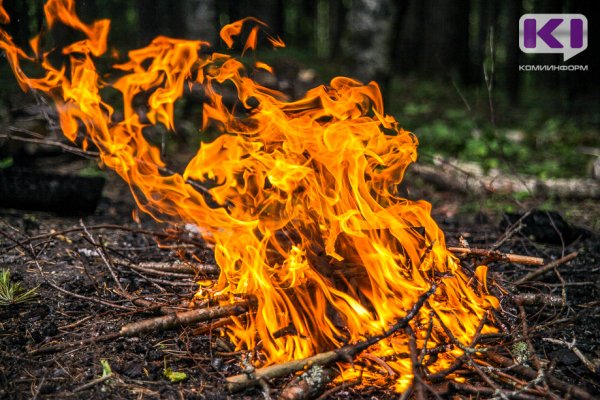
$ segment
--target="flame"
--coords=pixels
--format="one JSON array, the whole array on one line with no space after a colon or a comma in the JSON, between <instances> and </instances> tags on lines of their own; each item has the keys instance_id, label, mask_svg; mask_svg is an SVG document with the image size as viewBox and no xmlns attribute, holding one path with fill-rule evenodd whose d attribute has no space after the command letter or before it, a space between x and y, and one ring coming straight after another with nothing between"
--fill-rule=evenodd
<instances>
[{"instance_id":1,"label":"flame","mask_svg":"<svg viewBox=\"0 0 600 400\"><path fill-rule=\"evenodd\" d=\"M417 138L385 113L379 86L373 82L366 84L344 77L335 77L329 84L309 90L303 98L294 101L252 80L250 68L229 54L200 55L207 42L157 37L146 47L128 52L128 61L114 66L113 79L99 73L93 60L107 52L108 19L86 24L76 16L74 0L49 0L44 7L48 26L59 22L83 33L86 38L62 49L69 62L57 68L48 61L48 51L35 58L16 46L9 35L0 29L0 44L22 88L42 91L53 97L58 110L62 130L69 139L86 145L89 140L100 150L102 163L117 172L129 185L141 209L159 221L194 224L202 229L204 239L214 244L216 260L222 272L215 286L205 285L200 292L219 296L250 294L257 298L257 310L245 318L236 318L226 332L238 349L259 350L254 362L259 366L307 356L380 334L411 309L416 300L437 281L440 286L412 322L418 345L431 348L450 341L430 312L434 312L458 340L468 345L489 308L499 306L496 298L488 293L485 266L470 279L446 248L443 234L431 217L428 202L402 199L397 191L406 169L417 157ZM208 99L204 104L198 151L181 174L168 172L158 149L144 135L146 126L133 102L137 95L147 94L146 114L149 122L174 130L174 105L191 83L201 85ZM377 383L395 382L397 391L405 390L413 378L407 337L400 333L371 348L370 353L384 359L395 374L394 378L367 357L361 362ZM267 26L253 17L224 26L220 36L230 49L246 23L254 23L242 51L255 49L260 31ZM121 92L124 106L122 120L113 118L113 107L102 98L102 88L111 87ZM449 366L463 351L455 348L429 361L428 371L438 371ZM228 106L220 93L223 86L235 87L239 106ZM37 64L45 71L42 77L31 78L22 71L21 63ZM202 141L203 132L213 128L222 133L213 142ZM280 39L264 34L273 47L285 46ZM352 375L356 367L342 366L344 379ZM253 67L271 72L270 65L257 61ZM38 56L39 38L32 40L32 49ZM0 3L0 20L9 20ZM198 184L210 188L203 192L197 190ZM495 329L486 325L483 333Z\"/></svg>"}]
</instances>

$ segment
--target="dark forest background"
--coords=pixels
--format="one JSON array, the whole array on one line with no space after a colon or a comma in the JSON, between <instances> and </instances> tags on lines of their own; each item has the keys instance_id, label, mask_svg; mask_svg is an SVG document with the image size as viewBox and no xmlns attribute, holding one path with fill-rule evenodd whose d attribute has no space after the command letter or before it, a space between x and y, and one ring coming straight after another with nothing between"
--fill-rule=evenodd
<instances>
[{"instance_id":1,"label":"dark forest background","mask_svg":"<svg viewBox=\"0 0 600 400\"><path fill-rule=\"evenodd\" d=\"M509 166L519 171L544 177L590 175L590 165L600 157L599 141L600 104L598 90L597 32L593 1L577 0L452 0L397 1L387 0L178 0L79 0L77 4L79 14L86 20L109 17L112 21L110 44L121 51L143 46L158 34L191 39L200 38L211 42L217 50L224 50L216 34L222 25L249 15L263 19L286 43L288 48L272 51L263 45L257 57L273 63L279 78L287 76L296 86L321 84L336 75L349 75L365 81L376 79L384 92L388 112L394 115L406 129L415 131L421 140L421 154L428 156L438 154L477 161L487 168ZM518 20L524 13L556 13L560 12L581 13L588 17L590 34L588 49L569 60L565 64L588 65L589 72L519 72L519 64L563 64L562 55L528 55L521 52L518 45ZM26 43L43 25L43 0L5 0L5 7L14 20L8 29L18 43ZM2 100L9 104L9 75L2 64Z\"/></svg>"}]
</instances>

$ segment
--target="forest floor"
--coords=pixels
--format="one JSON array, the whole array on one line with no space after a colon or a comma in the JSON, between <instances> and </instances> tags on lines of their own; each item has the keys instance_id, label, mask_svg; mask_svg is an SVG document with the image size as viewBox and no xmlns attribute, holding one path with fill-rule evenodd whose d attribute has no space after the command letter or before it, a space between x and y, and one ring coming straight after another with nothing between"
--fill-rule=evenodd
<instances>
[{"instance_id":1,"label":"forest floor","mask_svg":"<svg viewBox=\"0 0 600 400\"><path fill-rule=\"evenodd\" d=\"M188 230L171 234L176 240L162 239L160 248L154 239L164 233L164 227L144 217L140 223L133 222L131 214L135 206L125 185L110 173L103 197L95 214L81 218L62 217L47 213L0 209L0 268L9 268L13 281L20 281L25 288L37 288L37 297L28 302L0 307L0 398L83 398L96 399L141 398L190 399L264 398L264 389L250 389L238 395L228 395L224 385L224 378L241 372L240 363L227 342L209 323L170 330L159 330L136 337L119 337L106 341L88 340L115 332L124 324L158 315L156 307L132 306L132 298L173 308L182 307L193 295L199 275L165 276L134 268L149 263L196 259L195 263L213 264L212 252ZM521 314L508 295L501 299L501 307L497 312L498 325L505 331L492 345L505 354L513 352L528 336L529 354L519 362L545 371L541 380L521 377L523 383L536 381L530 387L510 396L509 384L494 389L472 370L464 368L458 371L474 387L491 389L489 393L480 392L477 398L517 398L568 397L570 389L549 384L551 376L583 389L592 396L600 396L600 381L598 373L600 356L600 238L596 233L558 221L548 222L538 218L510 235L498 248L502 251L542 257L548 262L577 250L578 257L514 289L511 294L530 293L557 296L563 300L560 305L540 302L522 308L526 315ZM461 236L474 247L489 248L508 230L497 212L465 208L466 199L453 193L434 192L415 182L410 197L423 197L434 202L433 215L446 233L448 245L457 245ZM502 262L489 262L491 279L505 287L536 268ZM329 398L387 399L398 396L386 388L350 386L333 389ZM456 386L443 382L432 386L441 397L471 396L468 385ZM181 382L172 382L166 377L165 369L186 374ZM274 395L288 381L287 377L270 382ZM38 350L63 343L72 344L44 354ZM518 375L514 366L504 366L503 373ZM578 350L590 362L585 365L573 350ZM590 222L582 219L570 221L575 225ZM464 260L465 266L470 269L473 260ZM574 339L576 347L567 348Z\"/></svg>"}]
</instances>

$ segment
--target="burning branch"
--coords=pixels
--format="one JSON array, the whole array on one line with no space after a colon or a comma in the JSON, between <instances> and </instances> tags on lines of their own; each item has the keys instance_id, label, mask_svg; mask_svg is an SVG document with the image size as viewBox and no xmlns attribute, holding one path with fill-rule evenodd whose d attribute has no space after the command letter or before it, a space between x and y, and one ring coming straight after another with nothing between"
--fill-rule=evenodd
<instances>
[{"instance_id":1,"label":"burning branch","mask_svg":"<svg viewBox=\"0 0 600 400\"><path fill-rule=\"evenodd\" d=\"M348 345L338 349L322 353L300 360L295 360L262 368L250 373L246 373L227 378L227 387L230 392L236 392L244 389L248 387L257 385L262 380L267 380L287 375L314 366L325 366L337 362L351 362L358 355L368 348L382 340L387 338L402 329L406 328L410 322L420 310L429 297L435 292L437 285L434 284L427 292L420 296L418 300L407 314L381 335L375 336L352 345Z\"/></svg>"},{"instance_id":2,"label":"burning branch","mask_svg":"<svg viewBox=\"0 0 600 400\"><path fill-rule=\"evenodd\" d=\"M407 350L407 343L395 341L394 333L407 327L436 287L419 297L420 290L437 277L445 277L438 294L443 304L431 304L459 338L476 336L481 316L500 303L486 288L486 269L480 269L476 281L450 256L441 230L431 216L428 202L401 199L398 188L409 165L417 159L418 139L385 112L380 86L373 82L365 84L347 77L334 77L329 84L310 89L302 99L294 100L253 80L255 70L232 54L206 54L207 42L159 37L143 48L130 51L126 60L115 66L119 76L104 73L98 59L106 52L110 21L102 20L87 25L75 14L75 0L49 0L45 7L48 30L60 23L80 32L85 38L61 49L66 63L57 68L38 45L31 56L14 44L9 34L0 29L0 44L23 90L36 90L52 97L56 104L62 133L72 142L95 146L103 165L114 170L129 185L139 207L157 220L180 226L190 224L213 247L220 274L216 284L202 293L255 297L257 312L223 327L236 348L258 349L269 367L227 380L231 391L309 366L349 361L376 342ZM219 131L215 140L204 141L182 172L169 170L160 149L145 136L149 123L174 131L174 104L183 96L188 85L200 85L204 91L202 131ZM222 300L221 306L171 314L124 326L118 335L127 336L245 313L251 303L231 305ZM226 25L220 33L228 45L243 32L244 24L253 24L245 49L254 49L262 22L249 18ZM105 247L88 235L122 294L125 289L117 277L118 268ZM111 87L123 97L122 118L114 118L105 88ZM412 372L407 362L387 361L399 377ZM235 90L236 102L225 102L224 88ZM156 275L160 269L136 267L130 270ZM431 363L445 364L452 355L440 354ZM486 255L509 261L515 258L495 252ZM298 360L323 348L339 349ZM159 287L168 282L142 276ZM43 71L40 77L26 75L29 71ZM428 341L437 340L437 334L429 334ZM283 45L279 40L269 40L275 46ZM40 68L25 68L31 62ZM138 99L148 99L138 108ZM35 43L46 43L39 35ZM412 310L398 321L407 309Z\"/></svg>"}]
</instances>

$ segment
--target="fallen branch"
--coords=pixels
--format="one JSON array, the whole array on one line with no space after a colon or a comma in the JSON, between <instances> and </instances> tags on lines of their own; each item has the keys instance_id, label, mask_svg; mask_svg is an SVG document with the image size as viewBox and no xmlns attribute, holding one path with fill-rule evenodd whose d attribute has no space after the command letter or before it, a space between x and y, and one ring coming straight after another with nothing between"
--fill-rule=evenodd
<instances>
[{"instance_id":1,"label":"fallen branch","mask_svg":"<svg viewBox=\"0 0 600 400\"><path fill-rule=\"evenodd\" d=\"M448 250L453 253L459 255L466 255L482 257L486 257L496 261L503 261L520 264L529 265L543 265L544 261L542 258L529 256L504 253L494 250L490 250L474 248L452 247L448 247Z\"/></svg>"},{"instance_id":2,"label":"fallen branch","mask_svg":"<svg viewBox=\"0 0 600 400\"><path fill-rule=\"evenodd\" d=\"M88 389L109 379L113 378L113 373L109 373L109 374L103 376L95 379L74 389L73 392L74 393L80 392Z\"/></svg>"},{"instance_id":3,"label":"fallen branch","mask_svg":"<svg viewBox=\"0 0 600 400\"><path fill-rule=\"evenodd\" d=\"M498 389L489 387L481 386L474 386L472 385L454 382L451 382L450 385L453 390L458 392L476 395L478 397L484 396L489 397L524 400L537 400L543 398L538 396L529 395L521 393L516 393L512 391L504 389Z\"/></svg>"},{"instance_id":4,"label":"fallen branch","mask_svg":"<svg viewBox=\"0 0 600 400\"><path fill-rule=\"evenodd\" d=\"M52 353L75 347L113 340L124 337L130 337L153 331L165 330L200 322L231 316L243 314L248 311L251 305L251 301L245 301L225 306L218 306L181 312L173 313L158 317L124 325L119 332L115 332L74 342L59 343L55 345L47 346L31 351L32 355Z\"/></svg>"},{"instance_id":5,"label":"fallen branch","mask_svg":"<svg viewBox=\"0 0 600 400\"><path fill-rule=\"evenodd\" d=\"M405 317L398 320L392 327L382 334L354 344L345 346L341 348L317 354L313 356L300 360L294 360L279 364L268 366L249 373L241 374L227 378L227 389L231 392L236 392L251 386L255 386L259 384L261 380L277 378L286 375L317 365L324 366L340 361L350 362L359 354L371 346L388 337L401 329L405 328L423 306L426 300L434 293L437 286L434 284L428 291L421 295L415 304Z\"/></svg>"},{"instance_id":6,"label":"fallen branch","mask_svg":"<svg viewBox=\"0 0 600 400\"><path fill-rule=\"evenodd\" d=\"M306 400L313 399L322 392L329 382L330 382L339 374L339 370L332 368L323 368L322 366L314 365L301 375L297 377L284 387L279 397L279 400Z\"/></svg>"},{"instance_id":7,"label":"fallen branch","mask_svg":"<svg viewBox=\"0 0 600 400\"><path fill-rule=\"evenodd\" d=\"M523 293L512 297L513 301L520 306L545 305L557 307L561 307L565 305L565 302L562 297L543 293Z\"/></svg>"},{"instance_id":8,"label":"fallen branch","mask_svg":"<svg viewBox=\"0 0 600 400\"><path fill-rule=\"evenodd\" d=\"M527 274L521 278L514 282L514 286L518 286L529 281L534 279L543 274L549 271L570 261L578 256L578 252L573 252L561 258L551 262L544 266Z\"/></svg>"},{"instance_id":9,"label":"fallen branch","mask_svg":"<svg viewBox=\"0 0 600 400\"><path fill-rule=\"evenodd\" d=\"M543 341L554 344L558 345L563 346L572 351L582 362L591 372L596 373L598 369L579 349L579 348L575 346L577 340L573 339L570 343L565 341L551 338L542 338Z\"/></svg>"},{"instance_id":10,"label":"fallen branch","mask_svg":"<svg viewBox=\"0 0 600 400\"><path fill-rule=\"evenodd\" d=\"M121 328L119 334L125 337L136 336L143 333L160 330L165 330L188 325L200 322L242 314L248 311L250 307L250 301L246 301L224 306L218 306L175 313L157 317L128 324Z\"/></svg>"},{"instance_id":11,"label":"fallen branch","mask_svg":"<svg viewBox=\"0 0 600 400\"><path fill-rule=\"evenodd\" d=\"M426 181L442 189L456 191L471 195L476 195L529 193L533 196L545 198L550 197L581 199L595 199L600 198L600 184L595 179L564 179L560 178L542 180L532 176L510 175L495 169L486 174L479 164L447 159L438 156L434 158L434 165L416 163L411 166L411 173L419 176Z\"/></svg>"}]
</instances>

